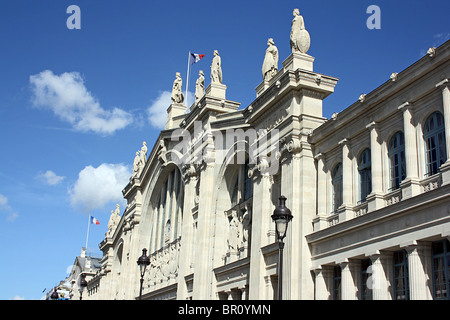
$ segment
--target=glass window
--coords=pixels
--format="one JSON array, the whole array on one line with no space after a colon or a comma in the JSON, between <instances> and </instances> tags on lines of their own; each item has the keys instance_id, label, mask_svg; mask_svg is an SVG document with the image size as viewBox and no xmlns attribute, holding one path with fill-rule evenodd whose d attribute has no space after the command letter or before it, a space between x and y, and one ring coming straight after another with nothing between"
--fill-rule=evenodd
<instances>
[{"instance_id":1,"label":"glass window","mask_svg":"<svg viewBox=\"0 0 450 320\"><path fill-rule=\"evenodd\" d=\"M333 282L333 300L341 300L341 268L340 266L336 266L334 267Z\"/></svg>"},{"instance_id":2,"label":"glass window","mask_svg":"<svg viewBox=\"0 0 450 320\"><path fill-rule=\"evenodd\" d=\"M361 260L361 300L372 300L372 286L371 279L370 279L372 274L371 265L371 260L369 259L363 259L365 260Z\"/></svg>"},{"instance_id":3,"label":"glass window","mask_svg":"<svg viewBox=\"0 0 450 320\"><path fill-rule=\"evenodd\" d=\"M358 168L360 183L360 202L366 201L366 197L370 194L372 190L371 171L371 154L370 149L365 149L361 154L358 160Z\"/></svg>"},{"instance_id":4,"label":"glass window","mask_svg":"<svg viewBox=\"0 0 450 320\"><path fill-rule=\"evenodd\" d=\"M397 132L390 140L388 146L388 153L390 169L390 186L391 190L398 189L401 183L406 177L406 172L405 149L404 136L403 132Z\"/></svg>"},{"instance_id":5,"label":"glass window","mask_svg":"<svg viewBox=\"0 0 450 320\"><path fill-rule=\"evenodd\" d=\"M407 254L405 250L394 252L393 258L394 268L394 300L409 300L409 279Z\"/></svg>"},{"instance_id":6,"label":"glass window","mask_svg":"<svg viewBox=\"0 0 450 320\"><path fill-rule=\"evenodd\" d=\"M444 118L440 112L435 112L428 118L424 126L424 138L425 144L427 176L435 174L439 171L439 167L447 160L446 147L445 137Z\"/></svg>"},{"instance_id":7,"label":"glass window","mask_svg":"<svg viewBox=\"0 0 450 320\"><path fill-rule=\"evenodd\" d=\"M447 239L442 241L432 243L432 258L433 280L433 295L434 299L450 299L449 295L450 285L450 243Z\"/></svg>"},{"instance_id":8,"label":"glass window","mask_svg":"<svg viewBox=\"0 0 450 320\"><path fill-rule=\"evenodd\" d=\"M338 163L334 168L332 172L333 202L333 211L336 211L342 204L343 199L342 198L343 189L342 188L342 164Z\"/></svg>"}]
</instances>

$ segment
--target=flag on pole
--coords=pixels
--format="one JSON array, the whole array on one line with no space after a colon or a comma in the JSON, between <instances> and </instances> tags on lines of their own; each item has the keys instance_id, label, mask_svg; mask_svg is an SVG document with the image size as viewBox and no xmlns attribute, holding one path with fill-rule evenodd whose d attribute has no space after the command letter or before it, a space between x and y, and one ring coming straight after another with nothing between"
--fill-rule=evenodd
<instances>
[{"instance_id":1,"label":"flag on pole","mask_svg":"<svg viewBox=\"0 0 450 320\"><path fill-rule=\"evenodd\" d=\"M100 223L95 217L91 216L90 217L91 224L99 225Z\"/></svg>"},{"instance_id":2,"label":"flag on pole","mask_svg":"<svg viewBox=\"0 0 450 320\"><path fill-rule=\"evenodd\" d=\"M193 64L198 62L199 61L206 56L203 54L190 53L189 61L190 65L194 65Z\"/></svg>"}]
</instances>

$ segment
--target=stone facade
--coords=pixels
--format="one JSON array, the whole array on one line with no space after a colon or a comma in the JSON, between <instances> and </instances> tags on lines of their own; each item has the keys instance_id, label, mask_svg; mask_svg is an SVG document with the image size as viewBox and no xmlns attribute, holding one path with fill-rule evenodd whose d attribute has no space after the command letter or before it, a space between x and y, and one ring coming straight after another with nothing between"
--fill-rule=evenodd
<instances>
[{"instance_id":1,"label":"stone facade","mask_svg":"<svg viewBox=\"0 0 450 320\"><path fill-rule=\"evenodd\" d=\"M107 233L100 245L103 255L101 271L95 276L97 291L85 299L136 299L139 294L139 268L135 261L147 247L150 259L143 281L143 299L272 299L276 298L278 248L271 216L282 194L294 217L289 226L284 249L283 294L284 299L430 299L449 296L449 289L438 287L442 281L434 276L440 272L432 265L442 257L436 246L443 245L445 260L450 228L450 135L449 53L450 42L446 42L371 92L360 96L355 103L330 119L323 118L322 101L333 92L339 79L313 71L314 58L306 53L294 52L285 59L275 75L257 86L255 100L245 108L226 98L226 84L215 82L206 87L205 95L195 102L187 114L185 105L176 102L168 108L167 124L148 155L122 192L128 203L117 225Z\"/></svg>"}]
</instances>

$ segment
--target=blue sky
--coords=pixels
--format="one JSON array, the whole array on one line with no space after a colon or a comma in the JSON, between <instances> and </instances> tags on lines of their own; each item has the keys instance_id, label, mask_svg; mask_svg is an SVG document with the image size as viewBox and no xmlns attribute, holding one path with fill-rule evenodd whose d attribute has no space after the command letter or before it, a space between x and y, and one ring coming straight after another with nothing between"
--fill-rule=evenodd
<instances>
[{"instance_id":1,"label":"blue sky","mask_svg":"<svg viewBox=\"0 0 450 320\"><path fill-rule=\"evenodd\" d=\"M241 108L248 106L256 96L254 88L262 81L261 69L268 37L273 38L279 51L280 63L290 54L289 39L292 9L299 8L311 37L311 47L308 53L316 58L314 66L315 71L339 78L335 92L324 101L324 116L328 117L352 104L363 93L368 93L389 79L391 73L401 71L422 57L430 46L438 46L450 38L449 10L450 2L441 0L431 2L398 0L394 1L336 0L298 1L236 1L210 2L126 0L57 0L8 0L0 3L0 190L0 299L41 299L45 288L49 289L67 276L66 271L85 244L88 216L92 213L102 224L90 228L88 249L96 254L107 228L110 212L118 201L124 207L121 192L131 174L134 155L144 140L152 148L166 117L167 100L176 72L180 72L185 83L188 51L206 54L205 58L192 68L190 83L194 83L199 70L204 70L209 85L209 71L213 50L217 49L222 57L223 81L227 86L227 99L241 102ZM81 30L70 30L66 27L67 7L74 4L81 8ZM377 4L381 10L381 30L369 30L366 25L368 5Z\"/></svg>"}]
</instances>

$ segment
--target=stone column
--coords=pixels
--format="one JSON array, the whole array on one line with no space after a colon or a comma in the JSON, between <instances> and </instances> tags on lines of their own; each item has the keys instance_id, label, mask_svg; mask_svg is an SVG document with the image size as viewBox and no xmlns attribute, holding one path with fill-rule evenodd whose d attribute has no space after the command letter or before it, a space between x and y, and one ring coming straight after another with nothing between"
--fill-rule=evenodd
<instances>
[{"instance_id":1,"label":"stone column","mask_svg":"<svg viewBox=\"0 0 450 320\"><path fill-rule=\"evenodd\" d=\"M357 300L357 283L357 279L358 275L355 274L356 262L347 260L341 263L340 262L341 272L341 296L342 300Z\"/></svg>"},{"instance_id":2,"label":"stone column","mask_svg":"<svg viewBox=\"0 0 450 320\"><path fill-rule=\"evenodd\" d=\"M342 148L342 189L342 205L343 211L339 210L339 221L344 221L353 218L353 209L352 211L353 203L353 178L352 161L350 157L349 150L350 139L344 139L339 142L339 144Z\"/></svg>"},{"instance_id":3,"label":"stone column","mask_svg":"<svg viewBox=\"0 0 450 320\"><path fill-rule=\"evenodd\" d=\"M420 186L418 178L418 158L417 149L416 130L414 124L412 109L413 105L407 102L397 108L403 112L404 131L405 147L406 175L406 177L401 186L402 188L402 199L406 199L416 195L420 193Z\"/></svg>"},{"instance_id":4,"label":"stone column","mask_svg":"<svg viewBox=\"0 0 450 320\"><path fill-rule=\"evenodd\" d=\"M430 280L429 273L429 267L427 264L426 259L430 260L431 259L426 252L427 250L422 245L415 244L407 246L406 249L408 256L408 269L410 300L426 300L431 298L431 294L429 284Z\"/></svg>"},{"instance_id":5,"label":"stone column","mask_svg":"<svg viewBox=\"0 0 450 320\"><path fill-rule=\"evenodd\" d=\"M317 268L313 270L315 274L315 300L329 300L330 296L330 293L327 285L327 281L326 276L328 275L326 271L326 268L320 267Z\"/></svg>"},{"instance_id":6,"label":"stone column","mask_svg":"<svg viewBox=\"0 0 450 320\"><path fill-rule=\"evenodd\" d=\"M325 170L324 172L325 155L321 153L314 158L317 160L317 215L314 219L313 224L314 222L314 231L318 231L327 227L327 212L326 214L327 208L327 178Z\"/></svg>"},{"instance_id":7,"label":"stone column","mask_svg":"<svg viewBox=\"0 0 450 320\"><path fill-rule=\"evenodd\" d=\"M447 157L447 161L441 166L442 178L442 185L450 184L450 95L449 82L446 78L435 86L442 89L443 111L445 130L446 147Z\"/></svg>"},{"instance_id":8,"label":"stone column","mask_svg":"<svg viewBox=\"0 0 450 320\"><path fill-rule=\"evenodd\" d=\"M372 263L371 267L372 273L370 277L371 282L366 285L371 286L373 296L373 300L393 300L389 289L390 285L389 280L389 266L388 264L389 260L387 254L378 252L370 256L370 258Z\"/></svg>"},{"instance_id":9,"label":"stone column","mask_svg":"<svg viewBox=\"0 0 450 320\"><path fill-rule=\"evenodd\" d=\"M381 149L381 145L378 141L378 126L376 122L372 122L366 126L370 131L371 160L372 189L371 194L367 197L368 203L368 212L373 211L383 207L384 203L382 196L383 189L382 182L382 170Z\"/></svg>"}]
</instances>

